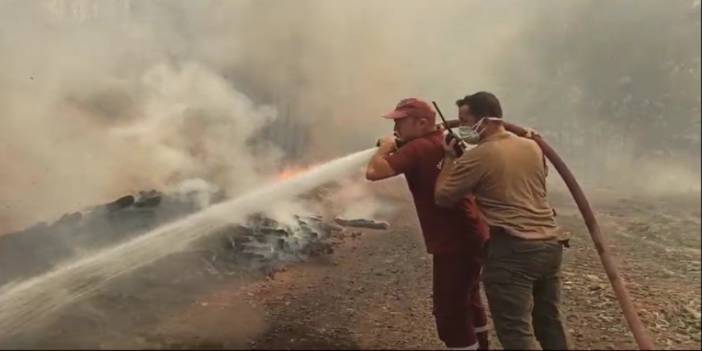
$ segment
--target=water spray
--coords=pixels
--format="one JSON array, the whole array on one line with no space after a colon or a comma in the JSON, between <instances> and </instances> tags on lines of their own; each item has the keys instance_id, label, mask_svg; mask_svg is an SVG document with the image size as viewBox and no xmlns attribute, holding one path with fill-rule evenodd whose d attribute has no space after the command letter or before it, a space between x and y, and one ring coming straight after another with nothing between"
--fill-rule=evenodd
<instances>
[{"instance_id":1,"label":"water spray","mask_svg":"<svg viewBox=\"0 0 702 351\"><path fill-rule=\"evenodd\" d=\"M371 156L375 149L373 148L332 161L283 181L260 188L235 199L216 205L172 223L165 225L119 245L98 252L39 276L0 287L0 338L11 336L22 329L43 319L67 305L94 293L112 279L139 268L186 247L190 243L213 232L218 228L262 209L272 201L294 197L325 183L330 182L362 166ZM540 136L536 135L531 138L538 144L565 182L583 217L625 317L640 349L653 350L653 344L638 316L622 279L619 274L589 203L575 178L558 154ZM505 129L519 136L527 135L526 129L504 121ZM444 127L448 130L458 122L444 120Z\"/></svg>"},{"instance_id":2,"label":"water spray","mask_svg":"<svg viewBox=\"0 0 702 351\"><path fill-rule=\"evenodd\" d=\"M111 280L124 275L183 249L196 240L211 234L229 224L244 220L248 216L264 210L273 202L292 198L314 189L321 185L332 182L359 170L375 152L375 147L331 161L309 170L261 187L232 200L217 204L173 222L166 224L125 242L78 259L44 274L21 281L0 286L0 342L30 327L37 327L62 308L94 294Z\"/></svg>"}]
</instances>

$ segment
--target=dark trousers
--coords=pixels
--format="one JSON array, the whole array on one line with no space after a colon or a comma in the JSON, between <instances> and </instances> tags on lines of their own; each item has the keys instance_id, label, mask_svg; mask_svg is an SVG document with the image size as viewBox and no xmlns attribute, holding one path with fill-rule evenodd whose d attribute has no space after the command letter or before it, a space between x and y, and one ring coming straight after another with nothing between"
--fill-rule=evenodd
<instances>
[{"instance_id":1,"label":"dark trousers","mask_svg":"<svg viewBox=\"0 0 702 351\"><path fill-rule=\"evenodd\" d=\"M559 310L560 296L560 270L562 258L562 244L555 240L525 240L507 234L499 230L492 230L483 273L483 280L490 309L498 338L505 349L515 349L522 350L539 349L539 343L542 349L567 349L568 345L566 333Z\"/></svg>"},{"instance_id":2,"label":"dark trousers","mask_svg":"<svg viewBox=\"0 0 702 351\"><path fill-rule=\"evenodd\" d=\"M483 334L485 341L481 340L481 347L487 340L487 319L485 309L479 293L479 285L481 266L480 258L470 254L462 253L454 253L450 254L433 254L433 309L439 337L448 347L464 347L478 345L477 334Z\"/></svg>"}]
</instances>

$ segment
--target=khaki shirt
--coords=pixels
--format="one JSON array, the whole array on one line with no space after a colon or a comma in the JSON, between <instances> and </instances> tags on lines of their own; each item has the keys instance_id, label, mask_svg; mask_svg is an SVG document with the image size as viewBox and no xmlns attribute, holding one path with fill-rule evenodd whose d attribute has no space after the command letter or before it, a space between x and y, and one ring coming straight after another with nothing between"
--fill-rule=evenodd
<instances>
[{"instance_id":1,"label":"khaki shirt","mask_svg":"<svg viewBox=\"0 0 702 351\"><path fill-rule=\"evenodd\" d=\"M546 199L546 179L547 171L542 151L536 142L526 138L522 138L505 131L501 131L483 140L474 148L468 150L458 159L446 158L435 188L435 202L440 206L451 206L469 194L474 194L479 208L489 225L504 228L509 234L526 239L535 240L561 238L554 216L553 210Z\"/></svg>"}]
</instances>

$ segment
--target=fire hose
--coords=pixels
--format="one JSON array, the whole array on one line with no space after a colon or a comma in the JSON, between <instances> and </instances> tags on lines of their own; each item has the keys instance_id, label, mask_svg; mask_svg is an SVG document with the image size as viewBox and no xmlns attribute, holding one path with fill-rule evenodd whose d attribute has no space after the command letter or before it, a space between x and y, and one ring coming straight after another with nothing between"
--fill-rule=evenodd
<instances>
[{"instance_id":1,"label":"fire hose","mask_svg":"<svg viewBox=\"0 0 702 351\"><path fill-rule=\"evenodd\" d=\"M544 155L554 166L567 186L585 222L602 264L611 284L629 327L638 345L640 350L654 350L654 345L640 319L633 305L623 280L619 274L614 259L610 253L597 221L586 197L572 173L554 149L537 134L529 137L538 144ZM527 134L527 130L519 126L503 121L505 127L508 131L523 137ZM446 121L435 103L435 107L444 121L445 128L451 133L450 128L458 125L458 121Z\"/></svg>"},{"instance_id":2,"label":"fire hose","mask_svg":"<svg viewBox=\"0 0 702 351\"><path fill-rule=\"evenodd\" d=\"M545 156L556 169L567 186L582 215L606 273L632 333L640 350L654 350L654 345L640 319L632 303L627 289L619 273L614 260L610 253L597 221L586 197L575 178L565 163L550 145L545 142L539 135L533 135L532 139L539 145ZM510 123L504 122L505 129L519 136L527 135L526 129Z\"/></svg>"}]
</instances>

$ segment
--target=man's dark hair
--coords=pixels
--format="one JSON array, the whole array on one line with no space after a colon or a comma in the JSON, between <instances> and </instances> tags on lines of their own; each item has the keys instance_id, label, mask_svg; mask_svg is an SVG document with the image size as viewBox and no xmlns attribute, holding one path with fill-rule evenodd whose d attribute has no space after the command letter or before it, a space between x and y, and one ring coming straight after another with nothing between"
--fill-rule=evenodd
<instances>
[{"instance_id":1,"label":"man's dark hair","mask_svg":"<svg viewBox=\"0 0 702 351\"><path fill-rule=\"evenodd\" d=\"M495 117L502 118L502 109L499 101L494 94L487 92L478 92L474 94L465 96L465 97L456 101L456 105L460 107L464 105L468 105L472 114L478 118L487 117Z\"/></svg>"}]
</instances>

